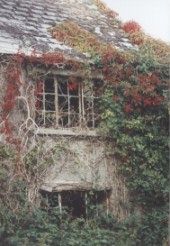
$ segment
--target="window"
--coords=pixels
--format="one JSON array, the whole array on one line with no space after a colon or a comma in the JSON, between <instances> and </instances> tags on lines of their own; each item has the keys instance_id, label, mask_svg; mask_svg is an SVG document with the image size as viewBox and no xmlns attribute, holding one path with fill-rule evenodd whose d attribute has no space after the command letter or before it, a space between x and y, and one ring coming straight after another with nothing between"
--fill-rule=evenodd
<instances>
[{"instance_id":1,"label":"window","mask_svg":"<svg viewBox=\"0 0 170 246\"><path fill-rule=\"evenodd\" d=\"M98 89L102 82L94 79L90 86L85 83L79 78L71 78L56 76L48 76L45 80L41 82L37 82L36 103L36 123L40 126L47 128L68 128L81 127L96 128L98 124L99 120L99 114L98 110L99 106L99 91Z\"/></svg>"},{"instance_id":2,"label":"window","mask_svg":"<svg viewBox=\"0 0 170 246\"><path fill-rule=\"evenodd\" d=\"M61 214L64 208L69 214L71 216L74 218L80 217L84 217L85 218L98 215L98 213L103 210L104 211L108 214L109 210L109 204L110 190L92 191L78 191L74 190L70 191L69 190L60 192L48 192L44 191L40 191L42 197L44 200L42 199L41 207L45 209L45 206L50 207L58 207L60 211ZM101 211L101 207L103 207L103 208Z\"/></svg>"}]
</instances>

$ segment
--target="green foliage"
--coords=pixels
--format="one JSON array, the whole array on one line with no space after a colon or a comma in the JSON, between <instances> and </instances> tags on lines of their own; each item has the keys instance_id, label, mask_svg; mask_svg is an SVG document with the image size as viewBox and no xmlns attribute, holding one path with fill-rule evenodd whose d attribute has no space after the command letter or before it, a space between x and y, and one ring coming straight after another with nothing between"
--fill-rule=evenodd
<instances>
[{"instance_id":1,"label":"green foliage","mask_svg":"<svg viewBox=\"0 0 170 246\"><path fill-rule=\"evenodd\" d=\"M115 146L112 154L121 162L119 172L125 176L131 197L131 215L126 220L119 222L110 215L102 214L102 209L94 207L89 208L88 218L72 219L64 210L61 216L57 207L43 209L32 207L27 202L28 185L38 183L49 163L53 165L52 153L55 158L69 151L64 144L58 144L52 149L44 150L42 146L37 146L33 149L22 159L24 165L19 167L14 165L17 155L7 146L0 146L0 182L1 186L0 197L0 244L7 246L33 245L86 246L125 246L157 246L166 245L167 236L168 192L168 142L167 138L168 132L168 108L163 96L168 89L166 84L169 74L169 69L167 65L160 64L154 51L149 45L141 46L140 50L131 55L120 52L102 43L73 23L68 22L62 26L54 28L54 37L63 38L67 43L80 51L90 52L93 63L99 72L103 74L105 92L101 100L101 116L102 120L100 128L103 135L113 139ZM90 66L85 65L87 76L91 73ZM97 209L100 216L94 216ZM61 55L53 58L61 59ZM63 27L66 28L63 34Z\"/></svg>"},{"instance_id":2,"label":"green foliage","mask_svg":"<svg viewBox=\"0 0 170 246\"><path fill-rule=\"evenodd\" d=\"M156 100L156 98L163 94L163 90L166 90L167 86L163 81L167 76L166 67L160 66L158 68L158 63L153 59L151 55L142 54L139 59L133 74L133 80L123 81L115 85L108 85L101 102L102 114L101 132L106 135L113 138L115 145L114 154L121 162L120 171L126 178L127 185L130 190L132 207L141 210L141 215L136 217L133 213L128 222L124 222L125 229L121 235L131 242L125 245L162 245L167 235L167 219L168 211L167 207L168 201L168 158L169 154L168 145L168 109L166 101L151 105L145 105L139 101L140 97L133 97L136 93L135 88L139 88L140 84L138 78L138 73L146 74L153 73L154 69L158 74L163 83L157 83L154 92L150 89L146 95L144 90L140 92L144 102L149 98ZM130 88L133 102L129 103L128 108L125 108L128 99L127 94L127 88ZM133 231L131 229L133 217L135 217ZM148 79L147 83L148 89L151 83Z\"/></svg>"},{"instance_id":3,"label":"green foliage","mask_svg":"<svg viewBox=\"0 0 170 246\"><path fill-rule=\"evenodd\" d=\"M12 245L10 246L19 245L58 245L63 246L67 245L72 246L79 245L84 246L89 245L93 246L108 245L115 245L115 238L116 234L108 228L104 216L102 223L94 219L89 220L87 221L83 218L72 220L69 217L69 215L63 212L62 218L57 207L52 208L48 210L44 210L37 209L29 210L29 207L24 207L17 213L10 213L6 210L6 216L0 229L0 238L3 245ZM116 223L113 219L112 222Z\"/></svg>"},{"instance_id":4,"label":"green foliage","mask_svg":"<svg viewBox=\"0 0 170 246\"><path fill-rule=\"evenodd\" d=\"M0 159L1 161L5 159L9 159L10 157L14 157L15 154L14 151L7 146L2 144L0 144Z\"/></svg>"},{"instance_id":5,"label":"green foliage","mask_svg":"<svg viewBox=\"0 0 170 246\"><path fill-rule=\"evenodd\" d=\"M141 246L146 245L151 246L153 245L158 246L162 245L162 241L166 241L167 228L162 225L166 224L166 213L162 212L162 210L154 210L142 216L139 214L134 214L122 222L119 222L110 215L102 214L96 218L92 217L87 220L81 218L72 220L67 213L63 211L62 217L57 207L54 207L48 210L43 210L34 208L33 210L26 206L21 208L18 213L9 213L9 210L3 210L6 214L5 219L1 225L0 230L0 238L3 245L17 246L20 245L47 245L66 246L64 245L74 246L78 245L85 246L87 245L92 246L111 246L109 245L121 246L125 245L134 246L138 245Z\"/></svg>"}]
</instances>

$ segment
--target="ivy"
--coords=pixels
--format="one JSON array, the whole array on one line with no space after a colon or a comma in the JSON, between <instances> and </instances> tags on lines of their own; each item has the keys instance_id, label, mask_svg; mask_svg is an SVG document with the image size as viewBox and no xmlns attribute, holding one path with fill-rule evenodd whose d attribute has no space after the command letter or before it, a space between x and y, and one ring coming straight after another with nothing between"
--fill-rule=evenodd
<instances>
[{"instance_id":1,"label":"ivy","mask_svg":"<svg viewBox=\"0 0 170 246\"><path fill-rule=\"evenodd\" d=\"M138 63L134 66L133 79L132 74L128 81L120 81L119 83L106 86L105 92L101 101L102 115L101 132L112 138L115 143L114 155L121 160L120 173L124 175L131 195L131 199L132 207L140 208L142 212L140 216L140 224L135 223L133 235L129 235L131 239L136 241L132 245L162 245L163 239L167 233L168 178L168 141L167 137L168 129L168 112L167 105L163 96L163 90L167 89L166 78L162 73L162 66L154 71L153 67L158 65L158 62L148 56L148 59L138 59Z\"/></svg>"},{"instance_id":2,"label":"ivy","mask_svg":"<svg viewBox=\"0 0 170 246\"><path fill-rule=\"evenodd\" d=\"M23 157L19 156L20 150L11 158L12 151L3 146L0 150L0 159L1 163L0 181L2 185L0 196L1 203L0 222L0 234L1 242L5 245L87 245L95 246L106 245L144 245L148 246L155 245L163 245L167 238L167 215L168 193L168 107L164 95L167 90L168 66L162 62L162 58L168 52L169 47L161 42L148 38L142 33L139 25L135 23L129 23L123 27L129 33L129 37L134 43L139 45L139 50L131 52L122 52L108 44L98 40L95 36L73 22L64 22L54 27L51 31L52 36L82 53L90 53L91 65L65 59L62 53L47 53L40 56L33 54L29 57L22 54L18 54L12 58L12 65L6 74L8 81L3 106L4 120L13 109L20 90L20 71L15 63L20 66L25 61L31 65L40 64L46 66L57 64L73 71L80 69L88 70L87 75L95 70L103 75L104 85L104 93L101 99L101 121L100 130L103 135L112 138L115 147L112 153L120 162L120 173L126 178L126 182L129 189L131 214L126 220L119 222L110 215L103 215L97 218L80 219L73 221L64 212L62 221L57 208L45 210L28 206L27 197L27 191L31 181L35 184L39 178L38 174L42 174L48 163L53 163L49 153L35 147ZM10 137L8 143L16 145L12 134L13 128L9 121L5 121L3 132ZM114 13L110 13L101 3L97 1L101 8L113 17ZM41 81L34 92L36 96L41 90ZM74 81L70 81L69 86L73 90L77 85ZM56 154L63 150L64 146L56 146ZM16 165L9 166L9 157ZM6 201L6 192L11 199ZM9 175L14 179L9 183Z\"/></svg>"}]
</instances>

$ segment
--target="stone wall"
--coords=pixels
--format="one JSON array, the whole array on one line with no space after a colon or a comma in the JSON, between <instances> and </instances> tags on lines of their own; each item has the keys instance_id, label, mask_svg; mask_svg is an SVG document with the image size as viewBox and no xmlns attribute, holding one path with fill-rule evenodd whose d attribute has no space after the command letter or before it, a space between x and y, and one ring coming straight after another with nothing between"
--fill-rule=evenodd
<instances>
[{"instance_id":1,"label":"stone wall","mask_svg":"<svg viewBox=\"0 0 170 246\"><path fill-rule=\"evenodd\" d=\"M109 141L105 140L100 137L90 137L60 136L49 136L46 137L45 146L51 146L54 154L52 160L53 163L49 163L46 174L41 185L40 189L50 192L59 192L67 190L84 191L94 190L99 191L109 191L109 211L121 220L128 215L128 194L124 180L120 175L118 169L118 163L113 155L113 144Z\"/></svg>"}]
</instances>

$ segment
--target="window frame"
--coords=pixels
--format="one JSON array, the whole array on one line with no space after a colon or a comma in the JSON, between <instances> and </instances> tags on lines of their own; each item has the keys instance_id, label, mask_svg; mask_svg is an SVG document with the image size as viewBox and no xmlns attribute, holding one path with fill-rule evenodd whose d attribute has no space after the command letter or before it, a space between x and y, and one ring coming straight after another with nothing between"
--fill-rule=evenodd
<instances>
[{"instance_id":1,"label":"window frame","mask_svg":"<svg viewBox=\"0 0 170 246\"><path fill-rule=\"evenodd\" d=\"M43 118L43 126L39 126L38 122L37 124L42 131L43 128L47 132L53 132L50 130L57 131L62 130L64 131L77 130L81 131L85 130L92 133L92 135L97 135L93 133L96 132L97 126L95 126L96 123L95 118L95 114L96 116L94 109L94 101L99 99L99 96L95 96L94 93L93 89L89 87L89 90L91 90L91 96L89 96L89 97L92 101L91 100L92 105L91 110L91 117L92 126L90 127L87 126L85 107L85 99L88 98L88 97L85 93L85 83L81 77L80 81L81 80L78 84L78 94L77 96L71 95L69 93L69 88L67 91L67 95L65 94L59 94L59 83L60 83L58 79L59 76L64 78L69 79L69 76L62 76L54 74L50 74L50 75L53 79L54 87L54 92L50 93L45 91L45 83L46 79L44 75L43 84L43 89L42 93L41 93L43 102L41 103L43 104L42 109L35 110L37 115L40 111ZM68 110L67 114L68 118L68 126L66 127L59 124L60 115L59 102L59 97L68 97ZM71 113L70 110L70 98L73 97L78 97L79 105L78 122L78 126L70 126L71 119L70 118ZM54 95L54 105L55 109L54 111L46 110L46 95ZM55 126L46 127L46 113L50 112L48 113L54 113L55 117ZM67 86L68 84L68 79L67 82ZM50 131L47 130L49 129Z\"/></svg>"}]
</instances>

